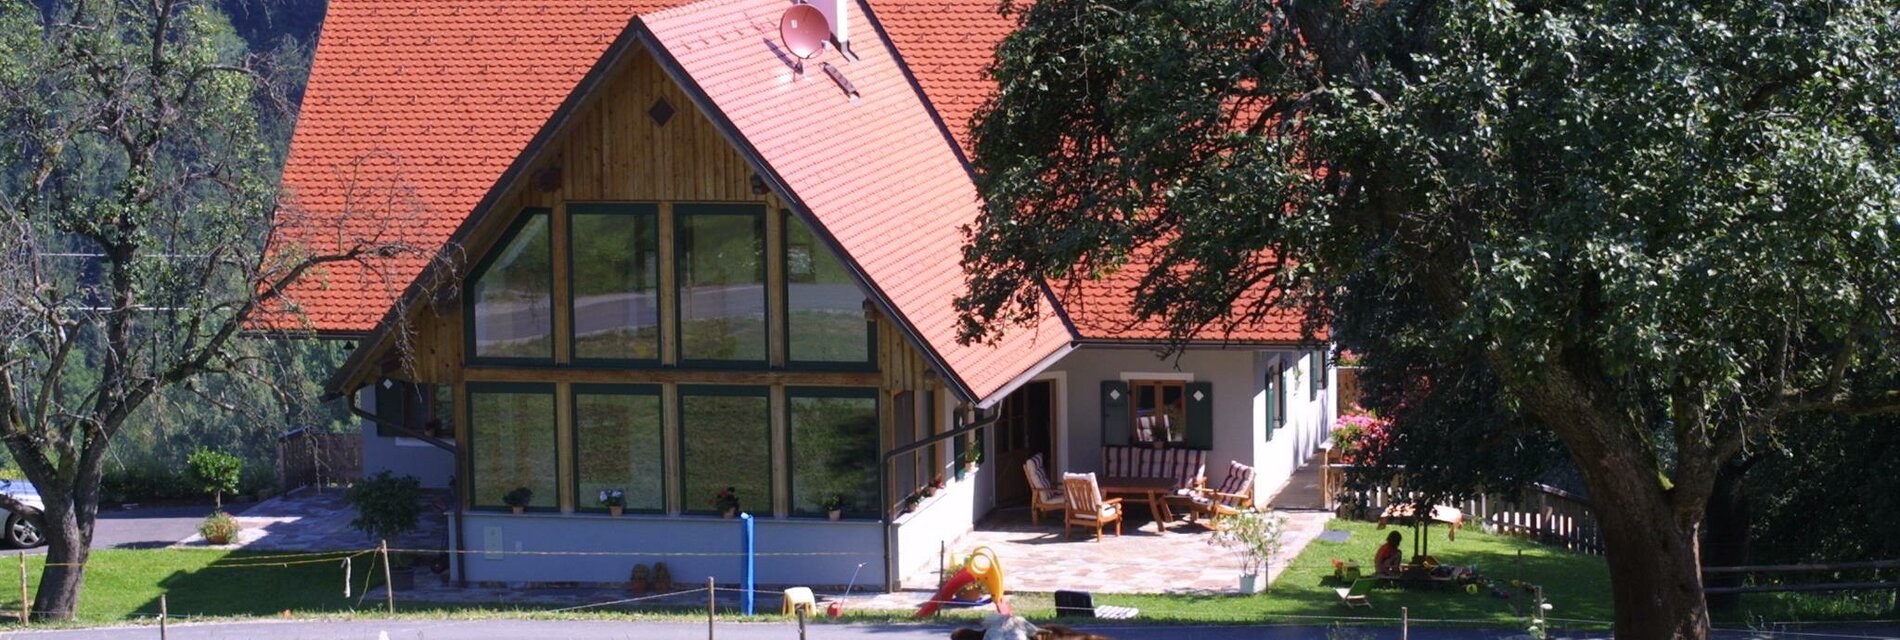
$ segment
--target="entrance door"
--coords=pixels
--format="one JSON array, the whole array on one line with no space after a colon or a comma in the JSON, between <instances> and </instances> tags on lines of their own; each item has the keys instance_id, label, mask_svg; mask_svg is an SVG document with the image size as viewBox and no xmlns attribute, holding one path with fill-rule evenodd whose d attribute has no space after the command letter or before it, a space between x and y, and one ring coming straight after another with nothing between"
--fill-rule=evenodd
<instances>
[{"instance_id":1,"label":"entrance door","mask_svg":"<svg viewBox=\"0 0 1900 640\"><path fill-rule=\"evenodd\" d=\"M1029 458L1039 453L1043 455L1044 471L1053 479L1060 477L1059 469L1055 469L1055 410L1054 383L1050 381L1036 381L1025 385L1005 398L1000 404L999 418L993 429L996 453L996 497L998 506L1021 506L1029 503L1030 489L1022 467Z\"/></svg>"}]
</instances>

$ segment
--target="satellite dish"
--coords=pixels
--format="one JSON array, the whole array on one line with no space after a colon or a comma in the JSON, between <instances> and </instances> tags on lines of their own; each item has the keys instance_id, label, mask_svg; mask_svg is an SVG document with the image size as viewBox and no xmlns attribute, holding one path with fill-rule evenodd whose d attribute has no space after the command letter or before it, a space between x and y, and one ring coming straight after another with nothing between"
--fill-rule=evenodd
<instances>
[{"instance_id":1,"label":"satellite dish","mask_svg":"<svg viewBox=\"0 0 1900 640\"><path fill-rule=\"evenodd\" d=\"M780 23L781 39L792 54L800 59L809 59L821 53L830 37L830 27L822 12L814 6L806 4L799 4L791 7L782 14Z\"/></svg>"}]
</instances>

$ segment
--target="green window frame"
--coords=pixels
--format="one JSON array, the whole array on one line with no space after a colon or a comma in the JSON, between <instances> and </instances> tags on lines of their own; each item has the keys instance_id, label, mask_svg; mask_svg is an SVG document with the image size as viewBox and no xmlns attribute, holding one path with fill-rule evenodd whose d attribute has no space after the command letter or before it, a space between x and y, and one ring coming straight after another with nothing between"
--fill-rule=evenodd
<instances>
[{"instance_id":1,"label":"green window frame","mask_svg":"<svg viewBox=\"0 0 1900 640\"><path fill-rule=\"evenodd\" d=\"M658 384L574 384L570 388L574 436L571 444L574 469L569 479L578 511L607 512L608 508L598 504L598 489L584 488L584 476L588 467L589 440L584 422L584 397L630 397L651 399L654 423L650 425L619 423L629 429L650 429L652 465L653 471L640 478L629 478L624 481L625 486L612 487L626 491L628 503L625 513L664 513L666 508L666 479L671 470L665 461L664 442L666 428L663 386ZM639 495L633 483L637 480L657 483L650 493L652 506L636 506Z\"/></svg>"},{"instance_id":2,"label":"green window frame","mask_svg":"<svg viewBox=\"0 0 1900 640\"><path fill-rule=\"evenodd\" d=\"M501 237L469 274L463 305L466 361L475 364L552 364L555 359L557 337L554 330L554 305L559 304L554 286L552 256L553 244L556 240L552 232L552 210L545 208L524 208ZM539 232L543 241L542 249L548 261L545 287L547 304L545 322L547 343L544 355L524 356L502 355L484 355L480 349L482 328L478 321L477 306L482 302L480 294L482 281L505 255L521 253L535 249L531 246L511 251L522 233Z\"/></svg>"},{"instance_id":3,"label":"green window frame","mask_svg":"<svg viewBox=\"0 0 1900 640\"><path fill-rule=\"evenodd\" d=\"M720 369L765 369L770 361L770 301L767 295L769 254L765 221L766 207L762 204L733 204L682 203L673 205L674 278L675 296L674 308L677 360L681 368ZM757 358L715 358L695 357L691 350L696 338L690 331L687 320L689 287L696 283L688 277L694 274L690 264L694 257L692 234L695 220L720 216L733 217L748 216L757 241L757 266L754 276L758 284L759 308Z\"/></svg>"},{"instance_id":4,"label":"green window frame","mask_svg":"<svg viewBox=\"0 0 1900 640\"><path fill-rule=\"evenodd\" d=\"M869 474L864 480L856 501L847 497L843 517L853 519L878 518L880 452L882 451L879 420L879 390L874 388L829 387L787 387L784 411L787 431L787 444L791 454L787 490L793 516L825 517L827 513L822 507L823 494L809 496L813 500L803 500L799 493L801 462L811 456L800 456L802 443L799 430L798 410L801 400L818 400L833 399L870 401L869 441L863 452L864 471ZM861 446L865 443L853 443Z\"/></svg>"},{"instance_id":5,"label":"green window frame","mask_svg":"<svg viewBox=\"0 0 1900 640\"><path fill-rule=\"evenodd\" d=\"M660 364L664 328L660 321L665 313L661 292L661 271L667 267L658 260L663 239L659 222L659 205L651 203L569 203L567 207L568 279L569 332L568 353L575 364L635 367L656 367ZM652 260L648 276L650 316L634 317L637 313L629 302L627 322L637 327L637 321L650 319L652 328L650 340L642 340L637 334L625 338L633 350L646 350L650 357L588 354L593 344L584 344L583 331L590 320L582 314L583 286L587 284L582 267L604 263L581 253L582 242L593 237L583 219L607 219L624 218L616 227L631 230L637 243L642 237L651 243L645 250ZM617 291L611 295L637 296L637 292ZM636 251L631 259L640 259L640 253Z\"/></svg>"},{"instance_id":6,"label":"green window frame","mask_svg":"<svg viewBox=\"0 0 1900 640\"><path fill-rule=\"evenodd\" d=\"M875 370L877 365L877 323L865 315L863 309L871 299L864 295L855 276L851 275L847 266L820 234L820 230L787 210L781 210L783 246L781 258L783 308L779 310L783 318L781 338L786 345L787 369L802 370L856 371ZM864 358L860 360L802 358L795 335L798 330L798 315L792 312L797 303L793 295L796 282L794 267L798 261L795 250L801 244L805 253L804 260L814 277L813 285L827 284L814 280L820 272L834 270L845 275L847 283L862 296L857 311L864 324Z\"/></svg>"},{"instance_id":7,"label":"green window frame","mask_svg":"<svg viewBox=\"0 0 1900 640\"><path fill-rule=\"evenodd\" d=\"M483 491L482 461L477 459L484 445L486 422L478 407L484 395L503 395L544 396L547 404L546 462L548 466L544 488L548 495L536 494L527 511L558 511L560 479L558 464L558 418L556 406L556 386L552 383L504 382L471 382L467 384L469 434L463 456L470 491L469 504L473 510L507 510L501 495L513 487ZM508 448L519 452L520 446ZM529 442L518 437L521 443Z\"/></svg>"},{"instance_id":8,"label":"green window frame","mask_svg":"<svg viewBox=\"0 0 1900 640\"><path fill-rule=\"evenodd\" d=\"M695 461L692 450L696 415L690 401L695 397L715 398L720 397L757 398L765 403L759 417L759 426L755 434L737 433L743 425L729 420L720 425L719 440L744 442L748 439L761 443L764 456L755 463L763 472L765 490L762 495L750 495L744 491L739 491L740 511L768 515L773 512L773 498L777 490L777 478L772 469L772 462L778 454L772 442L770 388L763 386L681 385L677 387L678 415L679 491L683 514L717 514L709 502L717 491L725 486L739 486L731 482L718 482L705 486L694 486ZM714 464L745 468L747 461L729 455Z\"/></svg>"}]
</instances>

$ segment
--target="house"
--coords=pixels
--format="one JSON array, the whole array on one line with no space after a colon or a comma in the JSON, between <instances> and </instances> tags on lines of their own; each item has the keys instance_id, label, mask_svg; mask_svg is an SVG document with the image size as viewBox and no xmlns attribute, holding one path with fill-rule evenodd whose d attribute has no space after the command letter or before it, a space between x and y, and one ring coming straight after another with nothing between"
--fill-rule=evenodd
<instances>
[{"instance_id":1,"label":"house","mask_svg":"<svg viewBox=\"0 0 1900 640\"><path fill-rule=\"evenodd\" d=\"M738 562L725 555L739 549L739 528L714 510L712 496L730 486L757 524L760 583L897 582L993 510L1027 500L1023 462L1042 453L1050 472L1101 470L1106 451L1135 447L1202 452L1215 482L1231 459L1258 468L1260 500L1268 499L1323 438L1335 412L1326 345L1301 339L1298 315L1276 316L1191 343L1175 358L1158 357L1166 332L1130 314L1133 274L1049 292L1038 324L1014 328L994 345L958 345L952 300L962 289L960 228L980 211L966 156L968 119L992 87L981 71L1011 23L984 0L826 0L835 45L800 63L780 35L786 0L331 0L285 174L288 242L319 245L353 233L390 234L435 254L329 266L291 295L307 329L355 340L355 351L330 384L364 416L365 470L394 469L457 492L453 533L461 578L498 582L619 582L638 557L515 554L520 551L650 553L684 575L737 580ZM909 513L899 513L904 497L942 477L947 487ZM596 496L609 488L626 492L628 514L609 518ZM510 514L502 496L519 487L533 492L526 514ZM979 447L985 463L965 477L956 461L966 448ZM845 518L828 521L823 501L840 496Z\"/></svg>"}]
</instances>

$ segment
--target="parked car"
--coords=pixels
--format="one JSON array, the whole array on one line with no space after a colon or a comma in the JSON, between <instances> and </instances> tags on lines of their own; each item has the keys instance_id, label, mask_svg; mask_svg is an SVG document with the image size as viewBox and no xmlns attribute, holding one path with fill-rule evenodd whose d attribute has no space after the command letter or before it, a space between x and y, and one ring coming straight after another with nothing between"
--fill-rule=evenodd
<instances>
[{"instance_id":1,"label":"parked car","mask_svg":"<svg viewBox=\"0 0 1900 640\"><path fill-rule=\"evenodd\" d=\"M35 487L27 480L0 480L0 506L4 506L7 513L4 523L4 529L0 531L0 542L11 548L26 548L38 546L45 542L41 526L41 515L43 503Z\"/></svg>"}]
</instances>

